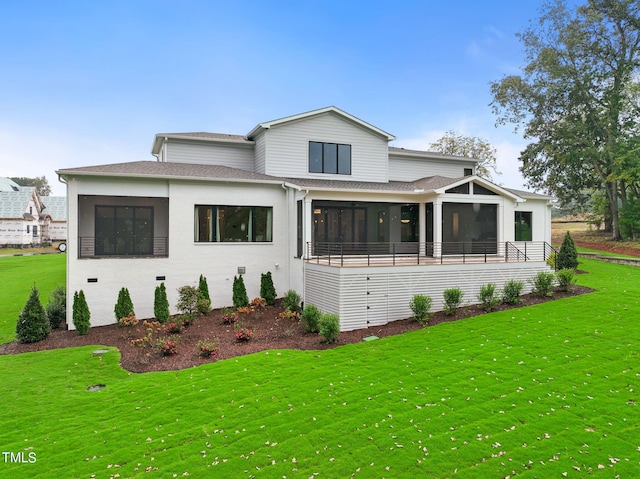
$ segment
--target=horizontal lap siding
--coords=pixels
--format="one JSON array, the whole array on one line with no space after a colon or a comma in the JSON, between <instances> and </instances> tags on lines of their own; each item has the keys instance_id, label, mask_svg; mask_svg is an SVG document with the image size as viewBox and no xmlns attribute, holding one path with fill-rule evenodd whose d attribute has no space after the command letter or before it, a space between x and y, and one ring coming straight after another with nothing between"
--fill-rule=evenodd
<instances>
[{"instance_id":1,"label":"horizontal lap siding","mask_svg":"<svg viewBox=\"0 0 640 479\"><path fill-rule=\"evenodd\" d=\"M167 145L167 157L166 161L171 162L193 164L204 164L225 166L254 172L254 152L253 148L243 147L231 147L209 144L183 143L172 142Z\"/></svg>"},{"instance_id":2,"label":"horizontal lap siding","mask_svg":"<svg viewBox=\"0 0 640 479\"><path fill-rule=\"evenodd\" d=\"M482 284L495 283L500 290L511 279L524 282L523 294L531 292L530 279L542 270L549 271L548 267L542 262L522 264L498 264L395 267L355 268L336 268L312 265L313 272L308 264L305 270L305 293L308 303L314 303L321 309L320 303L326 304L325 311L335 307L339 301L341 330L345 331L362 328L411 317L409 303L414 295L422 294L432 297L432 312L444 309L443 291L450 288L460 288L464 293L463 304L478 304L477 296Z\"/></svg>"},{"instance_id":3,"label":"horizontal lap siding","mask_svg":"<svg viewBox=\"0 0 640 479\"><path fill-rule=\"evenodd\" d=\"M391 157L389 160L389 181L414 181L421 178L432 176L441 176L451 178L463 177L465 168L473 168L474 162L454 161L446 161L435 159L417 159L395 158Z\"/></svg>"},{"instance_id":4,"label":"horizontal lap siding","mask_svg":"<svg viewBox=\"0 0 640 479\"><path fill-rule=\"evenodd\" d=\"M313 178L379 182L387 182L387 172L388 146L387 141L351 123L331 114L326 114L270 128L265 132L266 142L266 175L302 178ZM352 145L352 175L314 174L308 173L308 141L339 143Z\"/></svg>"},{"instance_id":5,"label":"horizontal lap siding","mask_svg":"<svg viewBox=\"0 0 640 479\"><path fill-rule=\"evenodd\" d=\"M339 270L335 268L331 268L327 271L314 270L313 268L307 267L304 272L305 284L304 301L306 305L312 304L318 307L321 311L326 312L339 314L340 310L340 279Z\"/></svg>"}]
</instances>

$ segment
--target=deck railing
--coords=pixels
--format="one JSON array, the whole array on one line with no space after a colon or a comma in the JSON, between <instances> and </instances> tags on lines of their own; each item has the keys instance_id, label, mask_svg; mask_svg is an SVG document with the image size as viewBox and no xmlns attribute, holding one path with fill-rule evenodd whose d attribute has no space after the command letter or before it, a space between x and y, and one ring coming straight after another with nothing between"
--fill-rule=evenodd
<instances>
[{"instance_id":1,"label":"deck railing","mask_svg":"<svg viewBox=\"0 0 640 479\"><path fill-rule=\"evenodd\" d=\"M546 261L553 249L547 242L507 242L473 241L471 242L308 242L305 261L334 266L385 265L406 265L468 263Z\"/></svg>"},{"instance_id":2,"label":"deck railing","mask_svg":"<svg viewBox=\"0 0 640 479\"><path fill-rule=\"evenodd\" d=\"M91 236L82 236L78 238L78 257L83 258L120 257L164 257L168 256L168 237L154 236L151 243L147 242L135 245L115 243L109 240L106 244L96 245L95 237Z\"/></svg>"}]
</instances>

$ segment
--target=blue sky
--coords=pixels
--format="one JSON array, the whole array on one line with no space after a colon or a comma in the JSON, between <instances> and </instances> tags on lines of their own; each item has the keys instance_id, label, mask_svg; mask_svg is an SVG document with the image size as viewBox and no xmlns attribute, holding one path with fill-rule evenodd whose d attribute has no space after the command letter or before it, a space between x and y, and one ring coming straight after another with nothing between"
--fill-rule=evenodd
<instances>
[{"instance_id":1,"label":"blue sky","mask_svg":"<svg viewBox=\"0 0 640 479\"><path fill-rule=\"evenodd\" d=\"M521 188L517 157L525 142L508 127L495 128L495 117L491 114L489 82L517 72L524 63L522 48L515 35L537 16L542 0L393 1L208 1L204 0L52 1L6 0L0 6L0 176L47 176L55 194L66 194L53 171L60 168L151 159L150 149L155 133L197 131L246 134L258 123L332 105L344 110L396 136L393 146L424 149L448 130L486 139L499 150L500 184Z\"/></svg>"}]
</instances>

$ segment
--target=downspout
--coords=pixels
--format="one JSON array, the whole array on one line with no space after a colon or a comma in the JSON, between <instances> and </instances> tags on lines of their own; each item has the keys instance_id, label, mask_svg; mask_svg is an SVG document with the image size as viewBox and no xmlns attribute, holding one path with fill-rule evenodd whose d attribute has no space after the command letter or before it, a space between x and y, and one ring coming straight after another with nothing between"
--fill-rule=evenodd
<instances>
[{"instance_id":1,"label":"downspout","mask_svg":"<svg viewBox=\"0 0 640 479\"><path fill-rule=\"evenodd\" d=\"M291 223L291 212L292 194L292 190L302 191L302 188L291 183L283 182L281 185L284 190L286 190L287 216L288 233L287 242L287 283L288 289L291 289L291 279L292 275L291 266L291 257L292 253L291 248L293 233L290 228ZM297 246L297 227L296 229L296 248ZM302 282L304 287L304 278ZM302 293L304 299L304 290Z\"/></svg>"}]
</instances>

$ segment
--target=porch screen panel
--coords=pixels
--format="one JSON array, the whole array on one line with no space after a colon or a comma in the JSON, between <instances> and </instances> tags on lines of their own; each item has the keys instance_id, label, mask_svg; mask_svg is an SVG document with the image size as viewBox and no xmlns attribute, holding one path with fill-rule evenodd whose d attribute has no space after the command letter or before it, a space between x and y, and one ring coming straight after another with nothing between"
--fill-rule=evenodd
<instances>
[{"instance_id":1,"label":"porch screen panel","mask_svg":"<svg viewBox=\"0 0 640 479\"><path fill-rule=\"evenodd\" d=\"M476 254L497 252L497 205L493 204L467 203L443 203L442 210L443 214L442 221L442 228L443 254L454 254L471 253Z\"/></svg>"},{"instance_id":2,"label":"porch screen panel","mask_svg":"<svg viewBox=\"0 0 640 479\"><path fill-rule=\"evenodd\" d=\"M95 255L151 255L153 251L153 207L114 206L98 205L95 208Z\"/></svg>"}]
</instances>

